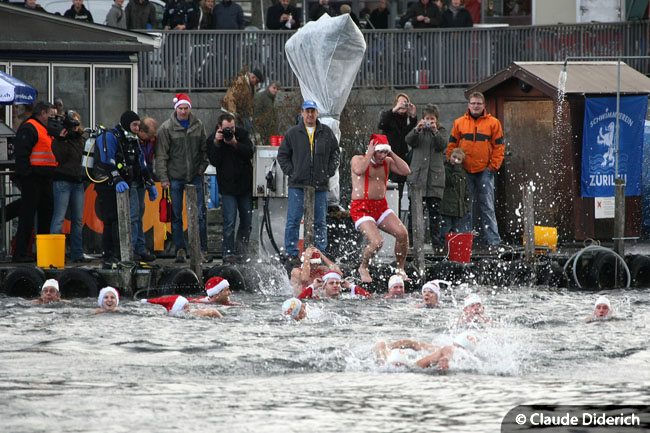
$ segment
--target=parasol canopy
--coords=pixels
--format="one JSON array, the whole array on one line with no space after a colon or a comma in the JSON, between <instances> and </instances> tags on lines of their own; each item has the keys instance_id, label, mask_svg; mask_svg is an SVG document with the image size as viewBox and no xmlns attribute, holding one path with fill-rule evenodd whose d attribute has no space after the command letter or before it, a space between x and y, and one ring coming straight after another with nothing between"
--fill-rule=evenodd
<instances>
[{"instance_id":1,"label":"parasol canopy","mask_svg":"<svg viewBox=\"0 0 650 433\"><path fill-rule=\"evenodd\" d=\"M25 104L31 105L35 103L38 92L35 88L16 78L4 72L0 71L0 105Z\"/></svg>"}]
</instances>

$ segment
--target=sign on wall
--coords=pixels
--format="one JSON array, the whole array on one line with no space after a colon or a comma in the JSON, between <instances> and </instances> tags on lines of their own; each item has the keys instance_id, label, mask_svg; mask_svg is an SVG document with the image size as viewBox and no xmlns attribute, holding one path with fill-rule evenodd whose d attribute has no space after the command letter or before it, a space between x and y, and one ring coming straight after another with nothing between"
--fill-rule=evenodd
<instances>
[{"instance_id":1,"label":"sign on wall","mask_svg":"<svg viewBox=\"0 0 650 433\"><path fill-rule=\"evenodd\" d=\"M605 97L603 98L586 98L583 134L581 188L581 197L609 197L614 196L614 186L617 156L616 151L616 97ZM648 97L644 96L625 96L620 98L620 109L618 115L619 141L618 164L618 175L626 181L625 192L626 196L641 196L641 175L643 155L643 138L645 115L647 111Z\"/></svg>"}]
</instances>

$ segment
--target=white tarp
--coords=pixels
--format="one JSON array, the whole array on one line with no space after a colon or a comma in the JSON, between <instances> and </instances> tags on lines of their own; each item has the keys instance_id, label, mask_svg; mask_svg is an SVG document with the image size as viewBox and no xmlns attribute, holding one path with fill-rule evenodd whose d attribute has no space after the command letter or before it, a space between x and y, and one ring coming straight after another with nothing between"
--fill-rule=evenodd
<instances>
[{"instance_id":1,"label":"white tarp","mask_svg":"<svg viewBox=\"0 0 650 433\"><path fill-rule=\"evenodd\" d=\"M339 117L346 103L366 50L366 45L363 35L348 14L332 18L325 13L319 20L309 22L292 36L285 44L285 50L290 66L298 79L303 99L315 101L319 108L319 118L322 123L330 127L340 142ZM339 199L338 171L330 180L329 204L338 204Z\"/></svg>"}]
</instances>

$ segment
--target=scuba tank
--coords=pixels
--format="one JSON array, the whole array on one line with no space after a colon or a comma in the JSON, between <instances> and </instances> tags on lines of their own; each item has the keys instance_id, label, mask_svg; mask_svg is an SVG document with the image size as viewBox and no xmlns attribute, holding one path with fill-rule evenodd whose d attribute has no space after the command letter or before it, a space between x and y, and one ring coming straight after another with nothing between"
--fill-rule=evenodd
<instances>
[{"instance_id":1,"label":"scuba tank","mask_svg":"<svg viewBox=\"0 0 650 433\"><path fill-rule=\"evenodd\" d=\"M97 138L102 134L106 133L105 127L99 126L97 130L90 131L89 138L86 140L81 163L85 173L89 180L95 183L102 183L108 180L109 176L107 172L101 168L101 164L96 164L101 161L98 145L97 147L96 144Z\"/></svg>"}]
</instances>

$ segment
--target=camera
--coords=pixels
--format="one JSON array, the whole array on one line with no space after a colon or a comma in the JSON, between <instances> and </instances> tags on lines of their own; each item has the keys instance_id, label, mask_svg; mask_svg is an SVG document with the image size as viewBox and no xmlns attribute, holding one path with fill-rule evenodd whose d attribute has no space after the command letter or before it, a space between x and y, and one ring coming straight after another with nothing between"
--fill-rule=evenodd
<instances>
[{"instance_id":1,"label":"camera","mask_svg":"<svg viewBox=\"0 0 650 433\"><path fill-rule=\"evenodd\" d=\"M221 131L224 138L224 141L231 141L234 137L234 132L232 128L223 128Z\"/></svg>"},{"instance_id":2,"label":"camera","mask_svg":"<svg viewBox=\"0 0 650 433\"><path fill-rule=\"evenodd\" d=\"M424 124L424 128L429 129L431 129L432 125L433 124L429 121L425 121Z\"/></svg>"},{"instance_id":3,"label":"camera","mask_svg":"<svg viewBox=\"0 0 650 433\"><path fill-rule=\"evenodd\" d=\"M74 115L72 111L67 111L63 119L63 126L64 126L66 130L70 131L80 125L80 122L73 118Z\"/></svg>"}]
</instances>

